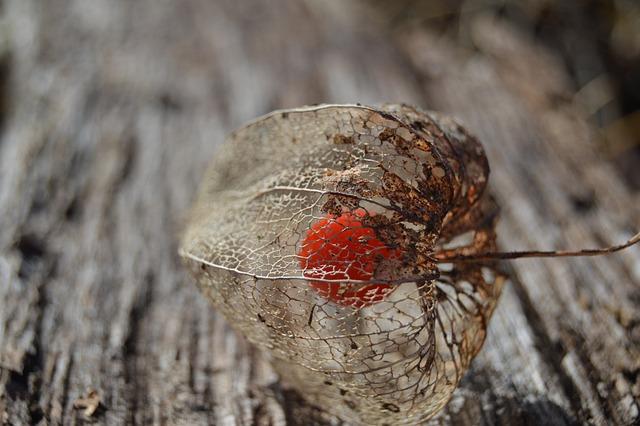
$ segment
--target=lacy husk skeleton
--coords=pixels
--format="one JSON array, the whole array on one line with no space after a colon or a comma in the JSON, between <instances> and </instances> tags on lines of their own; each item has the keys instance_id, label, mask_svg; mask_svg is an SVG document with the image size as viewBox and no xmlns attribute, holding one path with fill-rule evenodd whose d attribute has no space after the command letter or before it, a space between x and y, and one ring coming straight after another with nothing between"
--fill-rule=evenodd
<instances>
[{"instance_id":1,"label":"lacy husk skeleton","mask_svg":"<svg viewBox=\"0 0 640 426\"><path fill-rule=\"evenodd\" d=\"M487 325L506 279L497 269L494 258L509 255L496 253L495 226L498 208L486 191L489 166L481 144L451 118L405 105L385 105L374 108L357 105L325 105L271 113L234 132L218 154L206 176L183 239L181 253L196 278L201 290L238 331L272 356L274 365L284 381L298 390L307 400L347 421L365 424L416 424L433 416L446 404L485 339Z\"/></svg>"}]
</instances>

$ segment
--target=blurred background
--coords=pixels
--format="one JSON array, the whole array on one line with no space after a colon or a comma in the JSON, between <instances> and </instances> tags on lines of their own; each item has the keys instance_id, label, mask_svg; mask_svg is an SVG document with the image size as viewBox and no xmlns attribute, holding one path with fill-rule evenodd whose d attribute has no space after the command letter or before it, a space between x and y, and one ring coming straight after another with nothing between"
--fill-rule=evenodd
<instances>
[{"instance_id":1,"label":"blurred background","mask_svg":"<svg viewBox=\"0 0 640 426\"><path fill-rule=\"evenodd\" d=\"M640 27L640 3L632 0L582 0L569 2L548 0L502 1L482 0L452 1L434 1L404 0L393 2L371 0L372 4L383 12L386 25L393 30L412 25L425 26L471 50L475 49L471 27L479 14L490 13L498 15L517 28L542 43L561 59L566 71L571 78L574 100L584 108L592 124L599 130L600 144L603 155L615 162L636 189L640 188L638 165L640 161Z\"/></svg>"},{"instance_id":2,"label":"blurred background","mask_svg":"<svg viewBox=\"0 0 640 426\"><path fill-rule=\"evenodd\" d=\"M490 189L502 208L498 240L504 249L590 248L623 242L638 230L640 214L640 3L633 0L464 0L268 0L0 0L0 424L341 424L280 382L266 358L238 336L201 296L177 257L178 239L205 168L228 133L245 122L274 109L326 102L367 104L404 102L454 115L483 142L492 167ZM517 261L507 265L512 276L492 320L485 346L451 402L433 424L478 425L638 424L640 416L640 251L637 247L607 258Z\"/></svg>"}]
</instances>

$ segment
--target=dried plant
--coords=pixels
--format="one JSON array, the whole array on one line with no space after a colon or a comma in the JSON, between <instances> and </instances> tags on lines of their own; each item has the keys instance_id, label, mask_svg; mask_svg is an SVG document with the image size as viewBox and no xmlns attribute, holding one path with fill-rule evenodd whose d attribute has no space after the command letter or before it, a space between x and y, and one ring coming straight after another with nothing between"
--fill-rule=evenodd
<instances>
[{"instance_id":1,"label":"dried plant","mask_svg":"<svg viewBox=\"0 0 640 426\"><path fill-rule=\"evenodd\" d=\"M601 254L602 250L584 253L552 252L496 253L495 226L498 208L486 191L489 166L481 144L451 118L405 105L386 105L376 108L354 105L325 105L286 111L277 111L249 124L232 134L208 171L183 239L181 251L204 293L235 328L256 345L271 354L280 376L312 403L350 422L366 424L415 424L434 416L447 402L485 339L487 326L506 278L496 267L496 259L535 256Z\"/></svg>"}]
</instances>

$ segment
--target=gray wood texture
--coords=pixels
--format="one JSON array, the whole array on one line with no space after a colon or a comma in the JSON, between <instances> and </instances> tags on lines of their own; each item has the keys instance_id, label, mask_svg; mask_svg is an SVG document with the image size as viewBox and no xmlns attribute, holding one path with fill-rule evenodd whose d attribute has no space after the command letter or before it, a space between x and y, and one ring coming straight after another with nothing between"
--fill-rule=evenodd
<instances>
[{"instance_id":1,"label":"gray wood texture","mask_svg":"<svg viewBox=\"0 0 640 426\"><path fill-rule=\"evenodd\" d=\"M365 3L332 1L184 0L7 0L0 3L0 347L0 424L321 424L338 422L280 384L264 356L235 334L199 294L177 258L177 238L205 166L226 133L246 121L273 109L323 102L404 102L455 114L485 143L492 168L491 187L502 207L499 240L504 249L597 247L626 240L640 224L640 195L598 151L598 135L588 124L559 59L497 18L476 14L469 28L474 49L456 44L419 27L386 31L375 9ZM433 423L446 425L637 424L640 420L640 247L604 258L512 261L512 278L501 299L484 348L449 405Z\"/></svg>"}]
</instances>

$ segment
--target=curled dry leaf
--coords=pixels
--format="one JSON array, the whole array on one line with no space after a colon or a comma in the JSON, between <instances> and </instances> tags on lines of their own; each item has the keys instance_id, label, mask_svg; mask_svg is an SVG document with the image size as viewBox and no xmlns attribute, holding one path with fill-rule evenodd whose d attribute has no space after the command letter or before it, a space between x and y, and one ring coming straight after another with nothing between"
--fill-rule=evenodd
<instances>
[{"instance_id":1,"label":"curled dry leaf","mask_svg":"<svg viewBox=\"0 0 640 426\"><path fill-rule=\"evenodd\" d=\"M83 413L86 418L93 416L96 411L100 406L101 402L101 398L98 392L94 389L88 389L86 396L80 397L75 400L73 404L74 408L79 409L84 409Z\"/></svg>"},{"instance_id":2,"label":"curled dry leaf","mask_svg":"<svg viewBox=\"0 0 640 426\"><path fill-rule=\"evenodd\" d=\"M495 251L496 205L485 192L490 167L480 143L450 118L404 105L386 105L376 108L354 105L325 105L272 113L232 133L207 173L183 239L181 253L197 279L201 290L238 331L259 347L271 353L281 377L314 404L346 420L366 424L418 423L431 417L445 405L485 339L487 324L505 281L491 260L445 264L442 259Z\"/></svg>"}]
</instances>

